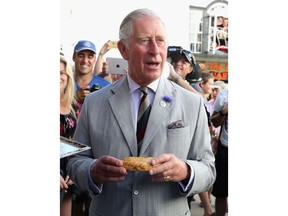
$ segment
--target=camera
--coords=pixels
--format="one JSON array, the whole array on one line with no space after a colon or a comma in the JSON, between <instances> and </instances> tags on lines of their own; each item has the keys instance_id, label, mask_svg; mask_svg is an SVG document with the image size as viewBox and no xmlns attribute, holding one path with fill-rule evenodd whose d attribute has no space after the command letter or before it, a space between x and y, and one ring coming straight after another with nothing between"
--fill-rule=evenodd
<instances>
[{"instance_id":1,"label":"camera","mask_svg":"<svg viewBox=\"0 0 288 216\"><path fill-rule=\"evenodd\" d=\"M183 55L186 59L191 65L193 68L196 64L196 60L195 57L192 53L191 51L183 49L181 46L169 46L168 49L167 57L167 61L171 64L178 62L181 58Z\"/></svg>"},{"instance_id":2,"label":"camera","mask_svg":"<svg viewBox=\"0 0 288 216\"><path fill-rule=\"evenodd\" d=\"M168 62L172 64L178 62L180 59L183 52L183 48L180 46L169 46L168 49L167 58Z\"/></svg>"},{"instance_id":3,"label":"camera","mask_svg":"<svg viewBox=\"0 0 288 216\"><path fill-rule=\"evenodd\" d=\"M98 90L102 88L101 87L99 84L95 83L91 88L90 86L90 92L93 92Z\"/></svg>"}]
</instances>

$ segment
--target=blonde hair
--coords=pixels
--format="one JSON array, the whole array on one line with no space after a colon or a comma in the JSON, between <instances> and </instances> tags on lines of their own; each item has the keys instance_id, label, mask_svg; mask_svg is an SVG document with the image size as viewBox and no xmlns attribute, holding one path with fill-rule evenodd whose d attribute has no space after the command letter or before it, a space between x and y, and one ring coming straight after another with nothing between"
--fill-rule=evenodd
<instances>
[{"instance_id":1,"label":"blonde hair","mask_svg":"<svg viewBox=\"0 0 288 216\"><path fill-rule=\"evenodd\" d=\"M65 101L67 106L69 106L69 108L72 114L76 117L76 114L74 109L72 105L75 101L75 97L76 93L75 88L74 74L72 68L70 64L64 56L60 54L60 62L64 63L65 67L65 72L67 75L68 76L67 85L64 91L64 101Z\"/></svg>"}]
</instances>

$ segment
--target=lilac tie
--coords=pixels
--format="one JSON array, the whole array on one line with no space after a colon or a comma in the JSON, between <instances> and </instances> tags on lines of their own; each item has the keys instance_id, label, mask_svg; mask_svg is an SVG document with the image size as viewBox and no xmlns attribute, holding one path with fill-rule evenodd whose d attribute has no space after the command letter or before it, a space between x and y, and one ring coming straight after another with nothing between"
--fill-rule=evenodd
<instances>
[{"instance_id":1,"label":"lilac tie","mask_svg":"<svg viewBox=\"0 0 288 216\"><path fill-rule=\"evenodd\" d=\"M139 148L140 150L140 145L139 145L142 140L144 136L148 120L151 108L151 106L149 96L147 92L147 87L140 87L140 89L143 94L142 98L141 99L138 112L137 125L137 133L136 131L137 137L137 142L139 146L138 150Z\"/></svg>"}]
</instances>

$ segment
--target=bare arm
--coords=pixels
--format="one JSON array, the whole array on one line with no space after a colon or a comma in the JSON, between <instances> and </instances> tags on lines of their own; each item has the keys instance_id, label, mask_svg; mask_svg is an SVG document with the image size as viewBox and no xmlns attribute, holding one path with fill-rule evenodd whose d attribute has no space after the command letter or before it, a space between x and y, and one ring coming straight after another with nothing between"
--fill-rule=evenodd
<instances>
[{"instance_id":1,"label":"bare arm","mask_svg":"<svg viewBox=\"0 0 288 216\"><path fill-rule=\"evenodd\" d=\"M214 111L211 118L211 121L214 127L217 127L222 125L226 116L227 114L228 116L228 106L226 106L223 108L224 109L219 112Z\"/></svg>"},{"instance_id":2,"label":"bare arm","mask_svg":"<svg viewBox=\"0 0 288 216\"><path fill-rule=\"evenodd\" d=\"M168 79L174 82L180 86L188 90L201 96L204 96L196 90L188 83L183 80L181 76L176 73L172 65L170 63L169 65L170 69L170 73Z\"/></svg>"},{"instance_id":3,"label":"bare arm","mask_svg":"<svg viewBox=\"0 0 288 216\"><path fill-rule=\"evenodd\" d=\"M109 43L109 39L102 47L100 51L99 52L96 63L94 69L94 74L97 75L102 71L103 62L105 62L104 55L110 50Z\"/></svg>"}]
</instances>

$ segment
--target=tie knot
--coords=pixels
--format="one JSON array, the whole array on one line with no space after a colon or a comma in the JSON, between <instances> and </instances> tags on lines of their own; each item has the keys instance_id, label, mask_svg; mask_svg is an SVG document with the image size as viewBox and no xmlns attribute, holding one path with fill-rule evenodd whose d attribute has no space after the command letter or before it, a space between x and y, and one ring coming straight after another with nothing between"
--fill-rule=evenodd
<instances>
[{"instance_id":1,"label":"tie knot","mask_svg":"<svg viewBox=\"0 0 288 216\"><path fill-rule=\"evenodd\" d=\"M147 94L147 87L141 87L139 88L143 94Z\"/></svg>"}]
</instances>

